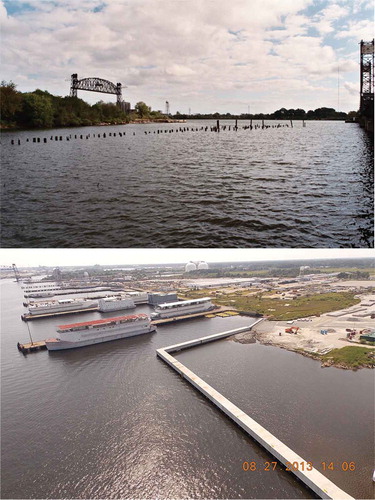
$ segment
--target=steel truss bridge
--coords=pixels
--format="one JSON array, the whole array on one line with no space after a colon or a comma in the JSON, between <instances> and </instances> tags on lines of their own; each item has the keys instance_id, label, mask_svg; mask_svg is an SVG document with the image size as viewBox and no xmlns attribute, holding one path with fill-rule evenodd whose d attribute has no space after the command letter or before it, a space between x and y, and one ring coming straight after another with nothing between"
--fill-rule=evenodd
<instances>
[{"instance_id":1,"label":"steel truss bridge","mask_svg":"<svg viewBox=\"0 0 375 500\"><path fill-rule=\"evenodd\" d=\"M79 80L77 74L71 74L71 80L70 97L77 97L77 91L82 90L102 93L113 94L117 96L117 105L123 108L122 91L122 84L120 83L115 84L107 80L95 77L85 78Z\"/></svg>"}]
</instances>

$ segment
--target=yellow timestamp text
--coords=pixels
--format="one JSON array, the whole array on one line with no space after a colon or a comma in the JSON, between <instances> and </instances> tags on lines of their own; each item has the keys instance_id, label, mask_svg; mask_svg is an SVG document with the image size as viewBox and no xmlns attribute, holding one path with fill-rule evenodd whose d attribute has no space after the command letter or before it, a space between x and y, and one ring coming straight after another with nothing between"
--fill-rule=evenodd
<instances>
[{"instance_id":1,"label":"yellow timestamp text","mask_svg":"<svg viewBox=\"0 0 375 500\"><path fill-rule=\"evenodd\" d=\"M302 461L298 462L297 461L293 462L285 462L285 471L311 471L314 467L323 469L323 471L328 470L339 470L352 472L356 470L356 465L354 461L345 461L336 463L332 461L328 462L324 461L317 463L313 464L313 462ZM278 464L282 466L282 464L276 461L258 463L255 461L244 461L242 464L242 468L245 472L250 471L262 470L267 471L271 471L275 470Z\"/></svg>"}]
</instances>

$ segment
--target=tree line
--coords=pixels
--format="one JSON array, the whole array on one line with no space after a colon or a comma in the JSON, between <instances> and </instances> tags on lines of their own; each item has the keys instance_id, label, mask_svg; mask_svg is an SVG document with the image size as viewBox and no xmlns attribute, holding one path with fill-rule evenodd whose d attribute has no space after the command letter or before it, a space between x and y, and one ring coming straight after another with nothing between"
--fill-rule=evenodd
<instances>
[{"instance_id":1,"label":"tree line","mask_svg":"<svg viewBox=\"0 0 375 500\"><path fill-rule=\"evenodd\" d=\"M180 113L167 117L158 111L153 111L143 102L138 102L130 113L126 113L117 105L100 101L93 105L87 103L77 97L64 97L52 95L48 91L36 90L32 92L21 93L17 89L15 83L2 81L0 87L0 122L2 128L43 128L66 127L106 124L117 124L146 119L153 121L164 120L168 118L181 119L243 119L294 120L303 119L310 120L337 119L341 120L356 117L356 112L345 113L336 111L332 108L323 107L313 110L306 111L302 109L290 109L282 108L270 114L246 114L234 115L230 113L197 114L189 115Z\"/></svg>"},{"instance_id":2,"label":"tree line","mask_svg":"<svg viewBox=\"0 0 375 500\"><path fill-rule=\"evenodd\" d=\"M282 108L270 114L259 113L253 114L248 113L238 114L224 113L199 114L183 114L177 111L172 117L178 119L236 119L251 120L249 119L260 120L264 119L271 120L343 120L355 118L357 114L355 111L350 111L349 113L336 111L334 108L321 107L314 110L306 111L300 108L294 109L290 109Z\"/></svg>"},{"instance_id":3,"label":"tree line","mask_svg":"<svg viewBox=\"0 0 375 500\"><path fill-rule=\"evenodd\" d=\"M115 104L100 101L92 106L77 97L65 97L55 96L46 91L38 89L32 92L21 93L17 89L15 83L2 81L0 87L0 119L2 128L46 128L97 125L102 123L111 124L127 123L141 119L161 119L166 118L159 112L153 110L143 102L138 102L132 112L126 113Z\"/></svg>"}]
</instances>

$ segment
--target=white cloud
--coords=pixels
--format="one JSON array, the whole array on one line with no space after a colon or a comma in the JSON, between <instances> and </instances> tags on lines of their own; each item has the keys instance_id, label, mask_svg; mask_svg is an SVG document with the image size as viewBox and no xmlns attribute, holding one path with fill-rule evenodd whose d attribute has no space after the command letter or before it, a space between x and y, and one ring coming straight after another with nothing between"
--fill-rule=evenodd
<instances>
[{"instance_id":1,"label":"white cloud","mask_svg":"<svg viewBox=\"0 0 375 500\"><path fill-rule=\"evenodd\" d=\"M191 106L203 112L210 111L208 104L220 111L222 102L230 95L230 100L237 101L237 92L247 93L250 101L256 92L266 92L267 88L279 89L279 107L283 106L283 91L286 96L291 89L298 94L298 88L317 92L317 88L328 88L332 84L327 80L337 69L337 53L331 45L324 43L323 34L331 33L338 40L365 32L371 22L353 18L342 33L337 31L335 20L348 14L348 5L334 0L313 18L308 18L303 9L313 4L315 0L189 0L105 0L58 0L54 2L34 0L35 10L22 12L13 16L7 16L2 1L0 5L0 17L2 24L2 73L7 81L12 79L22 91L34 90L35 86L63 95L69 92L70 73L77 72L79 77L97 76L128 85L124 98L134 103L141 99L159 110L161 96L175 101L175 109L186 109ZM82 97L90 102L97 100L98 94L83 93ZM358 70L348 62L340 70L349 72ZM318 37L311 36L309 30L313 26L322 34ZM358 45L353 41L345 50L354 53ZM301 98L308 108L309 103L305 92ZM347 54L340 52L340 60L345 60ZM93 11L105 3L101 11ZM289 81L289 87L285 88L285 81ZM275 109L263 109L268 113ZM364 4L357 3L360 10Z\"/></svg>"},{"instance_id":2,"label":"white cloud","mask_svg":"<svg viewBox=\"0 0 375 500\"><path fill-rule=\"evenodd\" d=\"M366 41L370 41L373 37L374 24L372 20L361 20L357 21L355 20L353 21L349 21L342 31L341 31L336 34L336 38L340 39L345 38L352 38L357 40L358 42L363 39Z\"/></svg>"}]
</instances>

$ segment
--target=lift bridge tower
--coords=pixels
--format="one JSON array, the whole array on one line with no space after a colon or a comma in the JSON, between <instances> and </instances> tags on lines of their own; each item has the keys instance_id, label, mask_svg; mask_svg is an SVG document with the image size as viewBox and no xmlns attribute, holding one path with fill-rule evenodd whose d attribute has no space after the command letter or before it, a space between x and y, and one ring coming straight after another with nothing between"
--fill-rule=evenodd
<instances>
[{"instance_id":1,"label":"lift bridge tower","mask_svg":"<svg viewBox=\"0 0 375 500\"><path fill-rule=\"evenodd\" d=\"M374 39L370 42L366 42L362 40L360 43L360 100L359 119L360 123L366 130L373 131L374 115Z\"/></svg>"}]
</instances>

